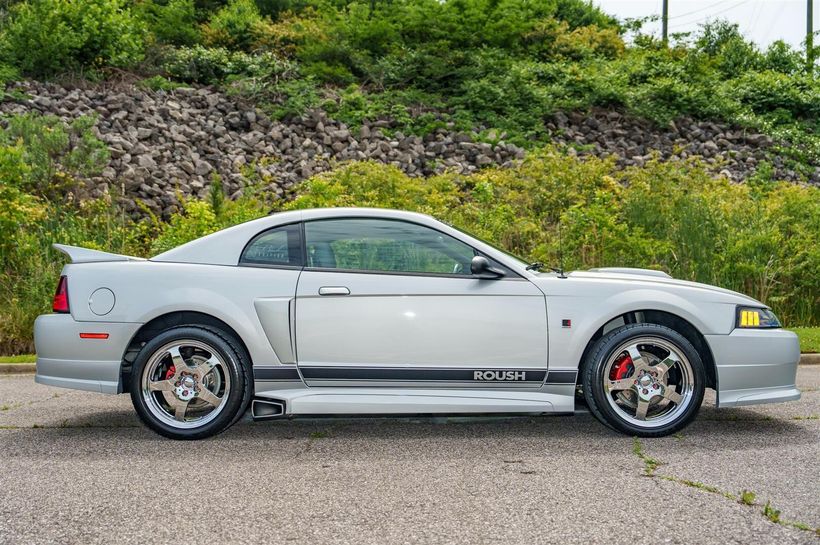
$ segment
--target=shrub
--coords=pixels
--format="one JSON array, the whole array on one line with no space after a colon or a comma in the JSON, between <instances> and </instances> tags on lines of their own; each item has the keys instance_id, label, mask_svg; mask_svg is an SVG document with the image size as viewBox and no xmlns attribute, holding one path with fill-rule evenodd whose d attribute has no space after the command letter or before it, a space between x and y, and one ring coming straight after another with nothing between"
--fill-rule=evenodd
<instances>
[{"instance_id":1,"label":"shrub","mask_svg":"<svg viewBox=\"0 0 820 545\"><path fill-rule=\"evenodd\" d=\"M123 0L29 0L15 4L11 7L0 38L4 57L24 74L34 76L48 76L73 70L96 69L107 66L128 67L138 63L143 57L145 26L129 10Z\"/></svg>"},{"instance_id":2,"label":"shrub","mask_svg":"<svg viewBox=\"0 0 820 545\"><path fill-rule=\"evenodd\" d=\"M10 117L7 128L0 130L0 145L11 146L6 149L16 149L25 164L25 170L21 170L18 176L12 178L16 187L24 192L48 198L57 198L62 196L76 184L79 177L91 175L99 172L108 160L108 152L105 144L95 137L91 129L95 121L93 117L80 117L68 124L53 116L44 116L32 113ZM14 148L15 143L20 144Z\"/></svg>"},{"instance_id":3,"label":"shrub","mask_svg":"<svg viewBox=\"0 0 820 545\"><path fill-rule=\"evenodd\" d=\"M289 63L280 60L271 53L250 54L238 51L233 51L223 48L211 48L198 45L192 47L173 48L166 50L160 64L165 74L174 79L190 83L213 84L241 77L254 77L273 78L292 69Z\"/></svg>"},{"instance_id":4,"label":"shrub","mask_svg":"<svg viewBox=\"0 0 820 545\"><path fill-rule=\"evenodd\" d=\"M19 229L24 229L44 216L44 208L40 200L21 189L26 187L31 173L31 168L27 160L24 146L21 141L10 143L0 143L0 252L5 253L13 246L14 235Z\"/></svg>"},{"instance_id":5,"label":"shrub","mask_svg":"<svg viewBox=\"0 0 820 545\"><path fill-rule=\"evenodd\" d=\"M504 66L492 66L492 71L479 78L471 79L466 78L457 97L451 101L454 106L471 114L476 122L491 126L523 133L524 139L542 134L544 130L543 118L554 109L554 100L546 88L537 83L538 66L527 62L517 62Z\"/></svg>"},{"instance_id":6,"label":"shrub","mask_svg":"<svg viewBox=\"0 0 820 545\"><path fill-rule=\"evenodd\" d=\"M792 121L797 119L816 120L820 114L820 90L816 86L810 76L794 76L772 71L764 72L749 72L731 82L731 89L740 103L748 107L757 114L772 116L778 116L784 121Z\"/></svg>"},{"instance_id":7,"label":"shrub","mask_svg":"<svg viewBox=\"0 0 820 545\"><path fill-rule=\"evenodd\" d=\"M215 13L203 28L203 36L205 44L214 47L221 47L251 51L256 41L255 35L259 26L263 24L263 20L256 5L253 0L229 0L227 4Z\"/></svg>"},{"instance_id":8,"label":"shrub","mask_svg":"<svg viewBox=\"0 0 820 545\"><path fill-rule=\"evenodd\" d=\"M146 21L147 27L159 43L184 46L190 46L199 42L201 37L196 17L196 8L194 0L169 0L165 3L161 3L154 0L146 0L136 4L135 8L140 10L142 18Z\"/></svg>"}]
</instances>

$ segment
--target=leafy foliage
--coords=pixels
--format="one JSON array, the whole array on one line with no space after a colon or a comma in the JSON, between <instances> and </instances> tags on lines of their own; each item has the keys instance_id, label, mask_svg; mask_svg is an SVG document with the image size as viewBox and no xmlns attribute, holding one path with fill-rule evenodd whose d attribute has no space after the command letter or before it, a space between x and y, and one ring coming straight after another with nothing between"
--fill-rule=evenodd
<instances>
[{"instance_id":1,"label":"leafy foliage","mask_svg":"<svg viewBox=\"0 0 820 545\"><path fill-rule=\"evenodd\" d=\"M201 33L196 16L196 8L194 0L169 0L165 3L161 3L154 0L146 0L136 4L135 8L152 32L156 40L160 43L183 46L193 46L201 40Z\"/></svg>"},{"instance_id":2,"label":"leafy foliage","mask_svg":"<svg viewBox=\"0 0 820 545\"><path fill-rule=\"evenodd\" d=\"M239 51L233 51L223 48L207 48L200 45L189 47L172 48L164 51L162 62L162 66L166 74L172 79L189 83L212 84L243 77L254 78L262 76L273 79L279 74L283 73L289 69L287 61L282 61L270 53L252 55Z\"/></svg>"},{"instance_id":3,"label":"leafy foliage","mask_svg":"<svg viewBox=\"0 0 820 545\"><path fill-rule=\"evenodd\" d=\"M5 145L10 157L18 155L24 168L20 168L7 181L22 191L41 197L52 198L63 195L72 189L79 177L91 174L101 169L108 161L108 152L106 146L96 138L91 130L94 120L90 117L81 117L67 125L55 117L36 114L26 114L10 118L7 127L0 132L0 145Z\"/></svg>"},{"instance_id":4,"label":"leafy foliage","mask_svg":"<svg viewBox=\"0 0 820 545\"><path fill-rule=\"evenodd\" d=\"M243 50L250 50L254 44L257 27L262 24L262 19L257 6L253 0L229 0L226 5L214 13L207 25L203 27L205 45Z\"/></svg>"},{"instance_id":5,"label":"leafy foliage","mask_svg":"<svg viewBox=\"0 0 820 545\"><path fill-rule=\"evenodd\" d=\"M0 34L0 46L4 57L24 74L35 76L48 76L69 71L93 70L107 66L124 67L134 65L142 59L145 46L145 28L139 19L132 14L123 0L29 0L15 4L10 8L7 20L3 22Z\"/></svg>"}]
</instances>

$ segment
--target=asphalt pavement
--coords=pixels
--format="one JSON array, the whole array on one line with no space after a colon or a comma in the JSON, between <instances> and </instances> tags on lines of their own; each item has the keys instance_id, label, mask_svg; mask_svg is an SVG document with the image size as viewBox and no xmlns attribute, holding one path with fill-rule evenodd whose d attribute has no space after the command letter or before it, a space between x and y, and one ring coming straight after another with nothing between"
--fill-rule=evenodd
<instances>
[{"instance_id":1,"label":"asphalt pavement","mask_svg":"<svg viewBox=\"0 0 820 545\"><path fill-rule=\"evenodd\" d=\"M572 417L343 419L300 420L254 423L246 419L216 438L199 442L176 442L161 438L140 425L126 396L107 396L35 385L32 375L0 376L0 543L334 543L369 544L416 543L513 543L714 543L763 544L820 543L820 385L820 366L803 366L799 372L800 402L716 411L710 394L695 423L674 437L637 441L608 430L586 413Z\"/></svg>"}]
</instances>

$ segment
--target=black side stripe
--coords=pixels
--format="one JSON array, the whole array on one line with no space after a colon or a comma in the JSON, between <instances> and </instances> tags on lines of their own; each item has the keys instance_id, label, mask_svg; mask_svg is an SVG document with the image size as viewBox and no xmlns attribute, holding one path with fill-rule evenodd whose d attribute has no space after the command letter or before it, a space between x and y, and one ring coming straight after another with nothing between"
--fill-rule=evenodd
<instances>
[{"instance_id":1,"label":"black side stripe","mask_svg":"<svg viewBox=\"0 0 820 545\"><path fill-rule=\"evenodd\" d=\"M305 379L330 380L372 380L395 381L437 381L446 382L457 381L480 382L543 382L546 371L527 369L477 369L395 368L361 367L327 367L309 366L300 368ZM496 380L477 381L474 376L475 371L497 371L501 373L508 371L515 373L524 373L524 379Z\"/></svg>"},{"instance_id":2,"label":"black side stripe","mask_svg":"<svg viewBox=\"0 0 820 545\"><path fill-rule=\"evenodd\" d=\"M283 380L281 381L294 380L299 381L301 378L298 371L295 367L283 367L281 368L254 368L253 371L255 380Z\"/></svg>"},{"instance_id":3,"label":"black side stripe","mask_svg":"<svg viewBox=\"0 0 820 545\"><path fill-rule=\"evenodd\" d=\"M571 370L564 370L560 371L549 371L546 383L551 384L576 384L576 379L577 371Z\"/></svg>"},{"instance_id":4,"label":"black side stripe","mask_svg":"<svg viewBox=\"0 0 820 545\"><path fill-rule=\"evenodd\" d=\"M547 377L546 384L575 384L576 371L569 370L551 371L523 369L416 368L369 367L307 366L300 368L305 379L321 380L384 381L429 382L440 382L541 383ZM285 381L302 379L295 367L277 367L275 368L254 368L254 376L255 380L274 380ZM492 378L476 380L475 371L489 371L498 373L498 379Z\"/></svg>"}]
</instances>

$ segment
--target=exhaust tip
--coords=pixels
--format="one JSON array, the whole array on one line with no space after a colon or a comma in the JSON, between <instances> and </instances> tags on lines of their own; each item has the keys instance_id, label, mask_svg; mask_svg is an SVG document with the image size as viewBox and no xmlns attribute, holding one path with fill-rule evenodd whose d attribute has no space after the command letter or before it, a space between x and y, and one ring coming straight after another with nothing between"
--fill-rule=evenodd
<instances>
[{"instance_id":1,"label":"exhaust tip","mask_svg":"<svg viewBox=\"0 0 820 545\"><path fill-rule=\"evenodd\" d=\"M251 408L252 416L255 421L272 419L284 416L285 412L285 407L284 402L280 401L265 399L253 399Z\"/></svg>"}]
</instances>

